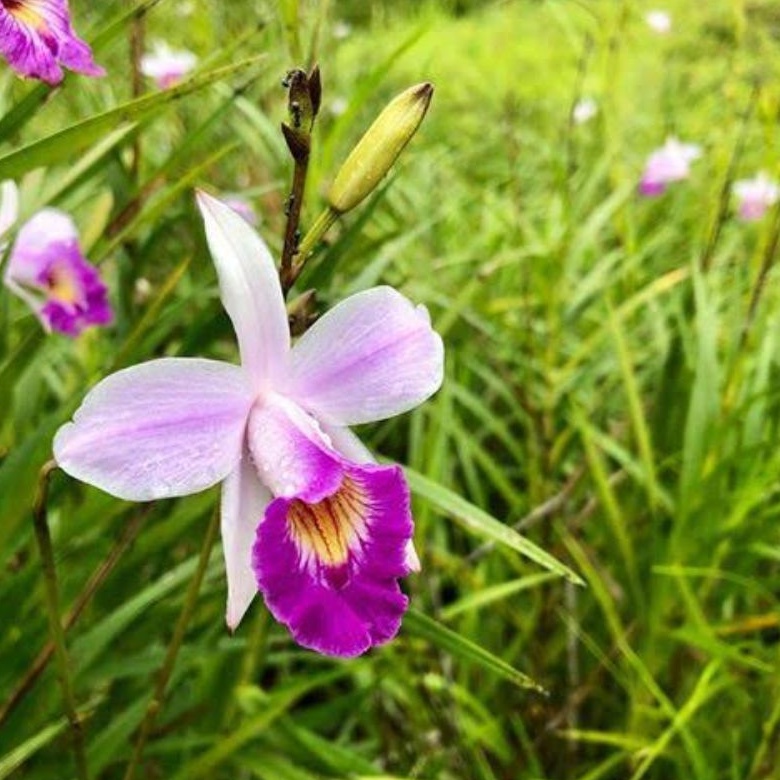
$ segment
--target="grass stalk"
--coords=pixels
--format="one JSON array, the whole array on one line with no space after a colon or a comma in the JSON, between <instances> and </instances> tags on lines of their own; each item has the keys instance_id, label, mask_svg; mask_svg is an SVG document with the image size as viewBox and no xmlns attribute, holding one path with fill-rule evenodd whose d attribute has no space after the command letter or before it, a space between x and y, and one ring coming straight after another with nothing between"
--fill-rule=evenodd
<instances>
[{"instance_id":1,"label":"grass stalk","mask_svg":"<svg viewBox=\"0 0 780 780\"><path fill-rule=\"evenodd\" d=\"M216 509L212 514L201 548L197 567L188 588L180 614L162 666L158 674L152 698L148 705L145 715L140 727L132 756L125 773L124 780L132 780L141 762L144 749L155 723L156 718L163 705L167 686L170 680L180 650L197 602L201 586L206 573L210 556L219 528L220 510Z\"/></svg>"},{"instance_id":2,"label":"grass stalk","mask_svg":"<svg viewBox=\"0 0 780 780\"><path fill-rule=\"evenodd\" d=\"M83 728L77 709L69 658L60 616L59 591L52 542L47 519L47 505L50 481L53 471L58 468L53 460L46 463L40 471L33 509L33 522L43 570L48 622L57 665L57 671L62 691L66 715L70 725L76 769L78 780L88 780L89 776L85 752Z\"/></svg>"},{"instance_id":3,"label":"grass stalk","mask_svg":"<svg viewBox=\"0 0 780 780\"><path fill-rule=\"evenodd\" d=\"M120 538L107 556L96 569L62 621L64 633L70 630L76 623L91 600L113 570L124 552L136 537L143 523L151 511L151 506L136 515L125 528ZM28 670L0 709L0 728L32 688L45 669L55 652L54 641L49 641L43 647Z\"/></svg>"}]
</instances>

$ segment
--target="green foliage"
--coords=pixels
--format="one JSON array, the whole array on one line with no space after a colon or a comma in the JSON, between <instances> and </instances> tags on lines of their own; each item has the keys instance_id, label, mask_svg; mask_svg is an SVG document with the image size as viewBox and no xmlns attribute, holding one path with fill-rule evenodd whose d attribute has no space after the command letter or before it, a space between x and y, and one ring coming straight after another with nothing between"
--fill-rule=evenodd
<instances>
[{"instance_id":1,"label":"green foliage","mask_svg":"<svg viewBox=\"0 0 780 780\"><path fill-rule=\"evenodd\" d=\"M414 605L396 642L352 662L335 662L298 649L257 602L233 637L224 628L225 581L220 551L215 549L138 777L178 778L515 780L609 778L711 780L776 777L780 747L780 447L780 294L774 265L780 210L756 224L738 223L727 199L731 181L763 169L780 176L780 21L775 2L667 0L674 32L658 37L642 21L652 4L635 0L387 3L236 0L230 3L143 1L70 4L110 75L99 81L71 75L55 93L0 70L0 173L21 183L23 217L50 203L72 212L110 284L118 322L74 340L44 335L23 304L2 291L0 315L0 707L11 699L49 639L31 512L38 471L49 456L51 437L94 382L116 368L165 354L235 359L235 346L192 199L193 185L252 198L268 245L280 255L291 166L279 128L287 96L278 84L288 68L320 62L324 85L323 113L315 129L304 228L320 213L333 173L387 98L413 83L430 79L437 90L422 128L380 191L332 229L292 293L316 286L322 306L383 280L428 306L447 348L447 380L437 396L412 414L359 431L377 453L408 466L423 569L406 582ZM217 491L146 507L129 505L57 474L48 507L65 616L95 577L99 583L66 634L92 778L122 778L191 580ZM21 694L0 725L0 777L71 778L71 735L52 662ZM163 39L201 55L195 75L172 91L134 93L128 43L140 8L147 41ZM691 177L655 200L641 200L634 190L645 158L670 132L705 147ZM583 126L568 119L576 98L594 96L600 113ZM347 38L338 37L340 20L353 25Z\"/></svg>"}]
</instances>

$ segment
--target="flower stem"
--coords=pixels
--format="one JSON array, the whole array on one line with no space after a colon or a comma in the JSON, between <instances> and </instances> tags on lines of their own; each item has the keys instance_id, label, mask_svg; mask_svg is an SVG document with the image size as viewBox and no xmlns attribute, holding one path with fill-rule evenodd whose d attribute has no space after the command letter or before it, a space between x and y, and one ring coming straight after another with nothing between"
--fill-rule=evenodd
<instances>
[{"instance_id":1,"label":"flower stem","mask_svg":"<svg viewBox=\"0 0 780 780\"><path fill-rule=\"evenodd\" d=\"M329 207L321 213L311 228L300 243L295 256L295 260L290 273L291 281L290 286L295 282L302 271L305 263L315 247L325 234L340 217L340 213Z\"/></svg>"},{"instance_id":2,"label":"flower stem","mask_svg":"<svg viewBox=\"0 0 780 780\"><path fill-rule=\"evenodd\" d=\"M47 520L47 502L51 475L58 465L52 460L45 464L40 472L33 509L33 522L43 570L48 621L66 713L71 728L77 776L80 780L88 780L89 776L87 766L82 725L77 709L63 627L60 619L59 594L51 537Z\"/></svg>"},{"instance_id":3,"label":"flower stem","mask_svg":"<svg viewBox=\"0 0 780 780\"><path fill-rule=\"evenodd\" d=\"M299 228L301 211L305 192L305 186L309 160L308 151L305 155L301 155L295 159L292 189L287 205L287 218L284 242L280 268L280 280L285 298L295 279L293 275L293 260L298 251Z\"/></svg>"},{"instance_id":4,"label":"flower stem","mask_svg":"<svg viewBox=\"0 0 780 780\"><path fill-rule=\"evenodd\" d=\"M218 531L220 514L217 508L212 514L201 549L197 567L188 588L178 620L162 666L158 674L152 698L147 707L146 713L140 727L133 754L124 776L124 780L132 780L141 761L144 748L155 722L157 716L163 704L167 686L173 671L178 654L183 642L185 633L194 612L201 586L206 573L210 556Z\"/></svg>"}]
</instances>

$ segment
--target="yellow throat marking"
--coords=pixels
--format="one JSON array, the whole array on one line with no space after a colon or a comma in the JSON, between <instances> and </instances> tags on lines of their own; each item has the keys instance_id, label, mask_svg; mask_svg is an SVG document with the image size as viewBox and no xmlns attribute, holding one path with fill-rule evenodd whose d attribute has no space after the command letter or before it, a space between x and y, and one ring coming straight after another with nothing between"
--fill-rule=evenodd
<instances>
[{"instance_id":1,"label":"yellow throat marking","mask_svg":"<svg viewBox=\"0 0 780 780\"><path fill-rule=\"evenodd\" d=\"M355 542L365 538L367 527L366 518L368 509L365 495L356 482L346 476L339 490L331 496L316 504L309 504L297 499L292 502L289 508L287 517L292 537L298 548L307 559L312 557L322 564L334 567L343 565L347 562L351 548Z\"/></svg>"}]
</instances>

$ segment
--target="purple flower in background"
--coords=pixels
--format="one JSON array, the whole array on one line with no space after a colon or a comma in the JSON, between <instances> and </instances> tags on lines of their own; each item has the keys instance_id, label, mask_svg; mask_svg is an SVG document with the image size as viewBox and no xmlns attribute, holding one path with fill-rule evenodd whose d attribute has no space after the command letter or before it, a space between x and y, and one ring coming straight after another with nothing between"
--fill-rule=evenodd
<instances>
[{"instance_id":1,"label":"purple flower in background","mask_svg":"<svg viewBox=\"0 0 780 780\"><path fill-rule=\"evenodd\" d=\"M686 179L690 174L690 163L701 156L701 149L698 145L682 143L675 138L668 138L664 146L653 152L648 159L639 186L639 192L646 196L656 196L662 194L669 183Z\"/></svg>"},{"instance_id":2,"label":"purple flower in background","mask_svg":"<svg viewBox=\"0 0 780 780\"><path fill-rule=\"evenodd\" d=\"M7 287L27 303L39 319L45 330L59 332L69 336L77 336L88 325L107 325L112 319L112 311L107 299L107 291L96 268L85 259L80 249L76 227L68 215L56 209L44 209L36 214L20 228L4 273L4 281ZM5 211L5 198L0 213Z\"/></svg>"},{"instance_id":3,"label":"purple flower in background","mask_svg":"<svg viewBox=\"0 0 780 780\"><path fill-rule=\"evenodd\" d=\"M155 46L153 52L143 55L140 62L141 72L146 76L153 79L159 89L167 89L177 84L197 65L198 59L192 52L184 50L178 51L171 50L167 45L160 43Z\"/></svg>"},{"instance_id":4,"label":"purple flower in background","mask_svg":"<svg viewBox=\"0 0 780 780\"><path fill-rule=\"evenodd\" d=\"M74 71L91 76L102 76L106 72L95 63L90 47L76 35L71 25L67 0L0 0L0 52L14 69L21 75L40 79L52 85L58 84L63 78L62 66Z\"/></svg>"},{"instance_id":5,"label":"purple flower in background","mask_svg":"<svg viewBox=\"0 0 780 780\"><path fill-rule=\"evenodd\" d=\"M379 466L347 426L383 419L411 409L436 392L443 378L443 346L425 311L388 286L354 294L327 313L291 348L287 316L276 270L267 247L248 224L227 206L201 192L199 202L220 283L221 298L236 330L242 366L195 358L163 358L120 371L104 379L86 397L73 422L62 426L54 440L54 454L60 466L73 476L130 501L189 495L222 481L221 529L228 584L226 623L234 630L259 588L271 613L287 626L299 644L329 655L351 657L395 636L408 603L397 580L420 566L411 542L413 529L408 488L400 466Z\"/></svg>"},{"instance_id":6,"label":"purple flower in background","mask_svg":"<svg viewBox=\"0 0 780 780\"><path fill-rule=\"evenodd\" d=\"M733 190L738 202L738 213L740 218L745 221L756 221L761 219L769 208L775 204L780 198L780 187L777 182L769 178L764 172L760 172L753 179L736 181L733 185Z\"/></svg>"}]
</instances>

